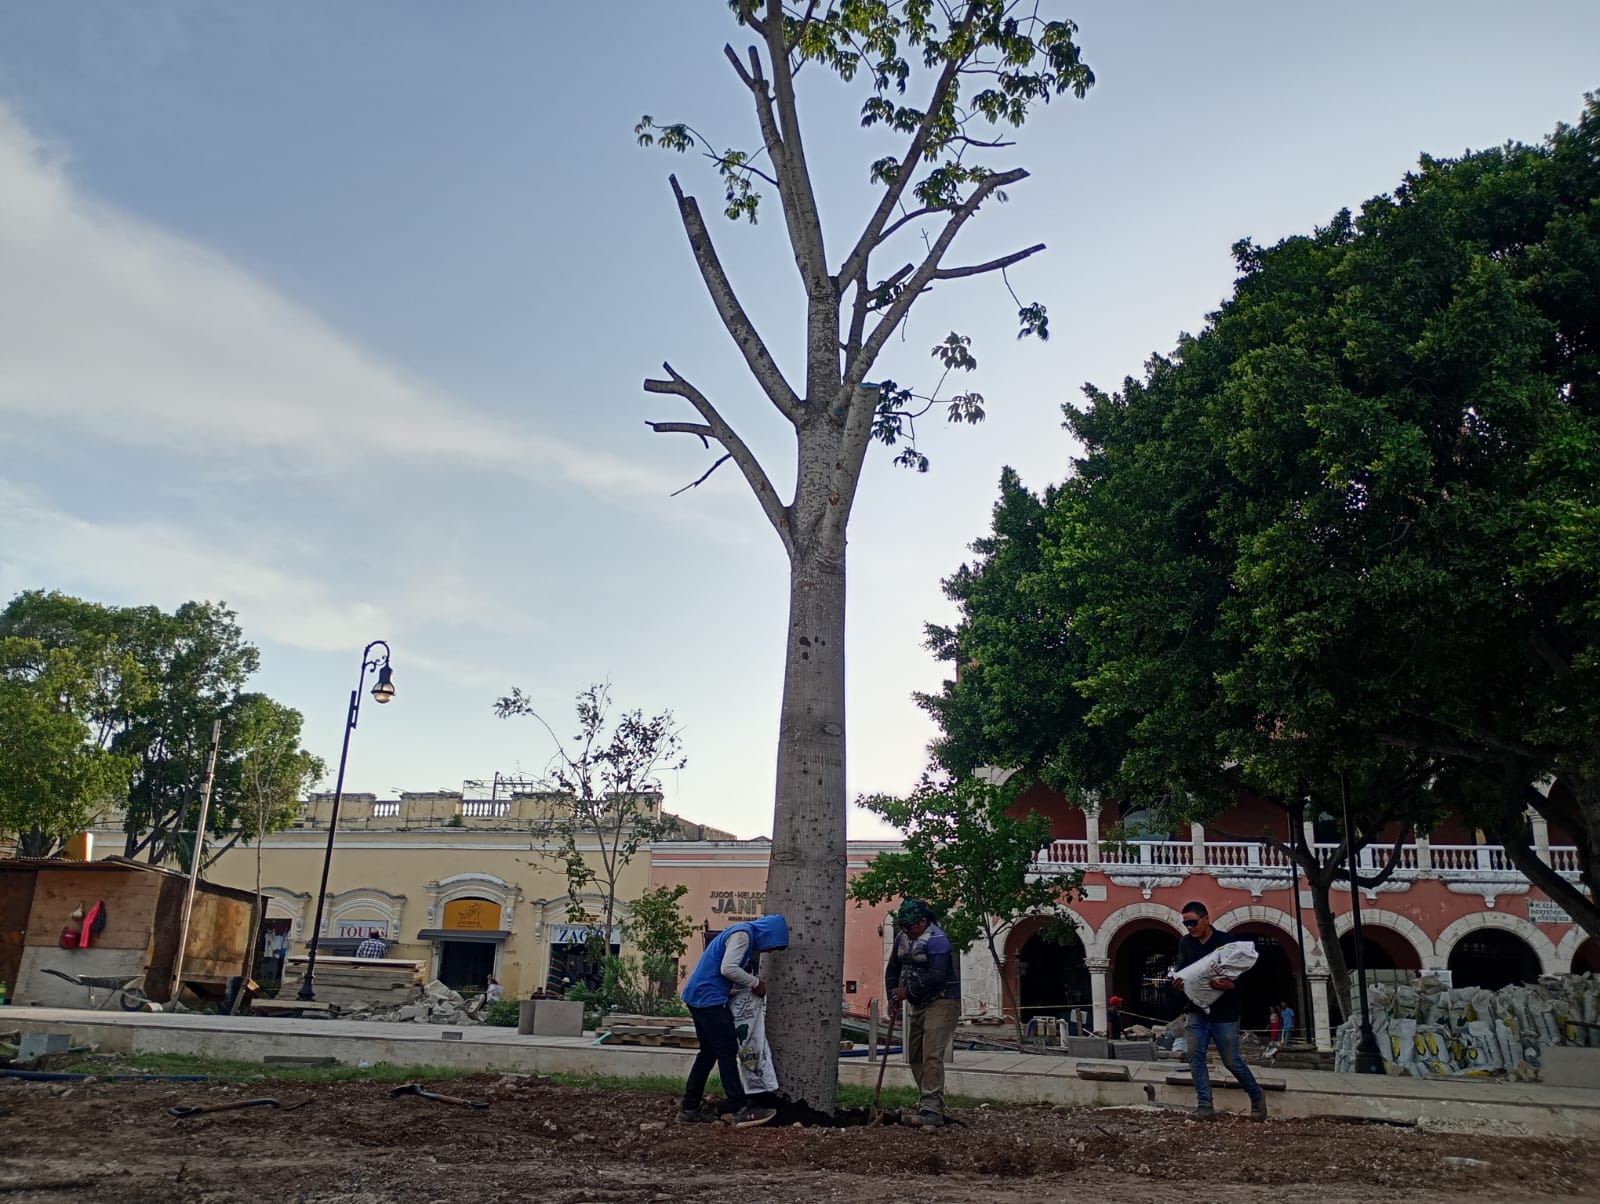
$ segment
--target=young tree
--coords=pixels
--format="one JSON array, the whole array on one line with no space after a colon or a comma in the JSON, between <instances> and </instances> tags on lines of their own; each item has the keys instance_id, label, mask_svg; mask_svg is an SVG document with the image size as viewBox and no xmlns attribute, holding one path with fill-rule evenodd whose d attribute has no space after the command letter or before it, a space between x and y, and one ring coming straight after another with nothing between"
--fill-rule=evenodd
<instances>
[{"instance_id":1,"label":"young tree","mask_svg":"<svg viewBox=\"0 0 1600 1204\"><path fill-rule=\"evenodd\" d=\"M647 889L629 904L624 929L639 949L645 984L646 1014L654 1013L663 1001L676 993L680 960L687 950L689 938L695 932L695 924L682 913L678 901L689 892L687 886L680 884L672 886L662 885Z\"/></svg>"},{"instance_id":2,"label":"young tree","mask_svg":"<svg viewBox=\"0 0 1600 1204\"><path fill-rule=\"evenodd\" d=\"M1081 97L1093 83L1069 20L1046 20L1039 4L1007 0L809 0L733 0L729 7L753 41L742 53L730 44L724 54L750 101L759 137L757 150L719 149L689 124L643 118L636 129L641 143L681 151L703 146L720 179L729 218L756 220L764 186L776 190L806 307L803 372L795 384L741 305L696 199L670 179L683 227L714 306L762 392L794 432L796 473L786 499L721 407L669 364L644 389L685 400L696 420L651 422L654 431L694 435L720 453L705 475L732 459L789 556L790 601L779 737L774 838L766 904L790 919L791 951L774 962L770 1032L789 1096L828 1113L835 1103L845 874L845 552L847 527L869 443L904 444L895 461L923 471L929 463L915 441L915 419L940 404L952 422L981 421L984 401L977 393L916 395L890 381L868 382L880 355L919 297L952 281L1006 270L1044 249L1040 243L982 262L949 264L953 243L979 209L1029 173L996 163L995 152L1010 146L1003 127L1021 127L1037 105L1069 92ZM865 224L845 239L843 254L831 259L801 126L798 76L807 67L864 84L863 125L898 137L895 151L872 160L867 174L879 191ZM976 367L969 339L954 331L932 350L945 373ZM1035 302L1018 309L1023 334L1047 335L1046 309Z\"/></svg>"},{"instance_id":3,"label":"young tree","mask_svg":"<svg viewBox=\"0 0 1600 1204\"><path fill-rule=\"evenodd\" d=\"M576 696L577 729L570 751L519 688L496 701L493 709L500 718L523 716L537 720L556 747L544 777L544 785L557 795L548 816L532 823L539 852L561 864L568 882L569 913L576 923L588 914L582 895L591 888L601 896L602 925L596 951L603 957L618 914L618 887L622 874L643 847L671 832L671 821L662 816L659 775L685 767L680 734L670 710L647 718L639 709L614 714L609 683L592 685Z\"/></svg>"},{"instance_id":4,"label":"young tree","mask_svg":"<svg viewBox=\"0 0 1600 1204\"><path fill-rule=\"evenodd\" d=\"M863 797L859 804L903 832L903 849L878 855L849 885L849 897L871 904L894 898L919 897L933 905L952 944L963 953L982 939L1002 987L1003 999L1022 1036L1022 1018L998 942L1004 930L1021 917L1058 908L1070 901L1081 880L1081 873L1036 874L1036 857L1050 840L1049 820L1030 810L1024 818L1016 818L1018 791L1015 777L1001 785L979 776L948 779L925 774L914 791L904 798L882 795Z\"/></svg>"}]
</instances>

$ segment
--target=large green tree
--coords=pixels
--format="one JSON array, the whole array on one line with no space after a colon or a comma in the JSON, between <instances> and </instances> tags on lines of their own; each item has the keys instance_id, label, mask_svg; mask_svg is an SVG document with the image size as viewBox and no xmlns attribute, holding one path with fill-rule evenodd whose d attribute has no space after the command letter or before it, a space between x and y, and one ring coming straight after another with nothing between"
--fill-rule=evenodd
<instances>
[{"instance_id":1,"label":"large green tree","mask_svg":"<svg viewBox=\"0 0 1600 1204\"><path fill-rule=\"evenodd\" d=\"M874 377L880 356L919 298L965 278L1001 273L1044 249L1039 243L979 262L950 262L953 246L974 215L1029 175L1009 154L1008 127L1021 127L1037 106L1068 92L1082 96L1094 81L1075 44L1076 27L1032 0L807 0L732 0L729 7L750 44L724 54L753 116L757 139L747 148L710 141L688 123L643 118L637 130L641 142L680 151L703 148L718 177L723 209L730 218L756 220L766 189L776 193L806 312L798 364L761 334L740 301L696 198L671 179L682 226L714 307L764 396L794 435L794 482L781 491L721 405L670 365L645 390L682 399L694 412L693 421L654 421L655 431L693 435L719 454L705 475L730 459L743 476L790 560L790 601L779 734L774 839L766 905L790 919L791 949L774 963L770 1032L789 1096L827 1113L835 1103L845 875L845 678L846 531L870 443L898 444L897 462L922 470L929 462L915 442L915 419L937 405L955 422L980 420L984 400L973 391L945 396L938 385L921 394ZM828 84L853 83L862 91L869 196L866 220L841 238L824 216L801 126L801 75ZM944 372L976 367L968 338L954 331L932 349ZM1023 332L1046 334L1045 308L1035 303L1019 306Z\"/></svg>"},{"instance_id":2,"label":"large green tree","mask_svg":"<svg viewBox=\"0 0 1600 1204\"><path fill-rule=\"evenodd\" d=\"M57 592L30 591L17 595L0 614L0 637L25 641L45 655L69 654L91 668L85 688L73 697L73 714L82 722L92 744L127 760L133 766L125 797L125 855L160 862L191 843L195 801L204 778L213 722L222 720L222 736L207 828L212 838L249 839L289 821L290 805L322 774L321 762L300 747L300 713L242 688L259 664L258 651L244 639L233 612L221 604L189 602L169 614L156 607L118 607L92 603Z\"/></svg>"},{"instance_id":3,"label":"large green tree","mask_svg":"<svg viewBox=\"0 0 1600 1204\"><path fill-rule=\"evenodd\" d=\"M45 649L36 640L0 636L0 831L19 834L23 855L49 856L65 837L90 825L101 811L124 798L132 770L131 761L100 746L80 712L96 685L96 668L71 649Z\"/></svg>"}]
</instances>

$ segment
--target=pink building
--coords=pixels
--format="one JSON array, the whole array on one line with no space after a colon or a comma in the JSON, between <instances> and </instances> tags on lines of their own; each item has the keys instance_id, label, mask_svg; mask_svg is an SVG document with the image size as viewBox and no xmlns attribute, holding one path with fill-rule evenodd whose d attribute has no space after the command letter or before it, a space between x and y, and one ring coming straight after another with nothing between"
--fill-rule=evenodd
<instances>
[{"instance_id":1,"label":"pink building","mask_svg":"<svg viewBox=\"0 0 1600 1204\"><path fill-rule=\"evenodd\" d=\"M1245 1026L1264 1028L1269 1005L1290 1000L1320 1047L1330 1048L1330 1019L1337 1022L1324 947L1302 879L1297 893L1291 866L1280 853L1256 841L1229 840L1199 824L1184 832L1153 832L1124 844L1102 841L1099 831L1114 822L1037 786L1020 802L1051 819L1053 840L1037 859L1039 873L1084 872L1081 894L1062 913L1076 929L1078 941L1064 945L1041 939L1047 916L1028 917L1011 927L1004 940L1004 972L1025 1017L1092 1008L1096 1028L1104 1030L1107 999L1120 996L1125 1017L1164 1021L1176 1013L1173 997L1158 984L1175 952L1183 903L1203 900L1219 928L1254 936L1263 954L1247 983ZM1455 984L1492 987L1554 973L1600 971L1600 946L1512 866L1502 848L1454 822L1402 846L1400 865L1388 881L1361 896L1365 959L1368 970L1449 970ZM685 883L687 911L710 933L762 910L769 841L661 843L652 847L652 883ZM845 1009L859 1013L881 992L886 907L852 907L846 915ZM1004 993L987 953L975 949L962 958L964 1010L999 1012ZM1579 870L1576 846L1532 816L1530 841L1540 857L1576 884ZM1224 832L1286 832L1282 811L1245 798L1216 823ZM1348 891L1335 889L1335 934L1353 968L1354 940ZM896 846L879 842L851 842L850 873L857 873L879 852ZM1307 840L1332 854L1337 835L1308 824ZM1366 871L1375 871L1388 847L1364 853ZM1137 828L1138 816L1121 816L1122 825Z\"/></svg>"}]
</instances>

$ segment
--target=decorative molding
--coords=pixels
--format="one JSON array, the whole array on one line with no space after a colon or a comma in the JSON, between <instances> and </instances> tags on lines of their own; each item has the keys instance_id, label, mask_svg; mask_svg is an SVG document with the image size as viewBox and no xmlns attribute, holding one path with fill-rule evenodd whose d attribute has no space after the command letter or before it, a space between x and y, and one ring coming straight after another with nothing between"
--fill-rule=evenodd
<instances>
[{"instance_id":1,"label":"decorative molding","mask_svg":"<svg viewBox=\"0 0 1600 1204\"><path fill-rule=\"evenodd\" d=\"M1118 886L1140 889L1144 899L1150 900L1154 889L1181 885L1185 879L1181 876L1171 875L1149 876L1113 875L1108 875L1110 883Z\"/></svg>"},{"instance_id":2,"label":"decorative molding","mask_svg":"<svg viewBox=\"0 0 1600 1204\"><path fill-rule=\"evenodd\" d=\"M1379 893L1387 893L1402 892L1410 890L1413 882L1413 878L1394 876L1375 886L1362 886L1361 890L1369 902L1375 902Z\"/></svg>"},{"instance_id":3,"label":"decorative molding","mask_svg":"<svg viewBox=\"0 0 1600 1204\"><path fill-rule=\"evenodd\" d=\"M1445 884L1451 893L1478 895L1484 898L1485 906L1490 909L1495 908L1497 897L1504 895L1525 895L1530 889L1529 883L1493 882L1450 882Z\"/></svg>"},{"instance_id":4,"label":"decorative molding","mask_svg":"<svg viewBox=\"0 0 1600 1204\"><path fill-rule=\"evenodd\" d=\"M1254 900L1259 900L1266 889L1288 889L1287 882L1273 880L1263 875L1246 877L1216 877L1216 883L1220 888L1242 890L1248 891Z\"/></svg>"}]
</instances>

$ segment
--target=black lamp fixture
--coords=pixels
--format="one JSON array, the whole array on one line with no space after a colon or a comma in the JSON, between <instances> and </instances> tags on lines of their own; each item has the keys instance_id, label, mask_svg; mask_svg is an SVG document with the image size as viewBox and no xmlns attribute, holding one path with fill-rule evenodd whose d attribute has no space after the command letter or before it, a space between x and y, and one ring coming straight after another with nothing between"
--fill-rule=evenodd
<instances>
[{"instance_id":1,"label":"black lamp fixture","mask_svg":"<svg viewBox=\"0 0 1600 1204\"><path fill-rule=\"evenodd\" d=\"M376 703L387 704L396 694L390 662L390 650L385 640L374 640L363 650L357 688L351 692L331 814L314 924L308 943L308 960L303 980L297 994L299 1001L314 1002L314 974L323 919L326 891L337 829L351 734L357 726L362 686L369 670L377 670L377 680L370 693ZM373 651L380 648L381 655Z\"/></svg>"}]
</instances>

